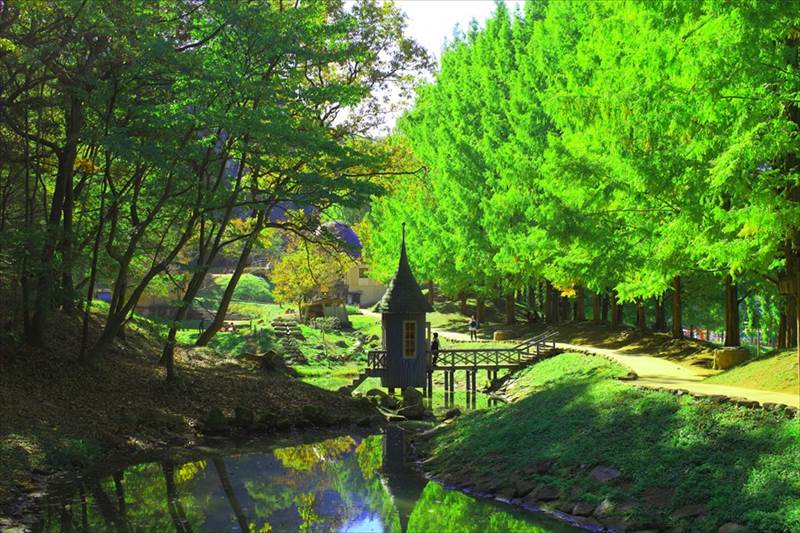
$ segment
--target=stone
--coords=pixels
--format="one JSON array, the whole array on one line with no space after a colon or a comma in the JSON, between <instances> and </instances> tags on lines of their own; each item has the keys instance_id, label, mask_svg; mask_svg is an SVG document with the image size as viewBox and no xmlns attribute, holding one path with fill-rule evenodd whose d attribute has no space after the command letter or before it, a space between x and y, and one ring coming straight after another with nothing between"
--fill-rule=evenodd
<instances>
[{"instance_id":1,"label":"stone","mask_svg":"<svg viewBox=\"0 0 800 533\"><path fill-rule=\"evenodd\" d=\"M647 506L655 508L666 508L670 507L674 496L674 488L670 487L649 486L651 487L646 487L643 493L643 500Z\"/></svg>"},{"instance_id":2,"label":"stone","mask_svg":"<svg viewBox=\"0 0 800 533\"><path fill-rule=\"evenodd\" d=\"M607 482L618 478L621 474L619 470L615 468L606 466L597 466L591 470L589 476L594 479L601 482Z\"/></svg>"},{"instance_id":3,"label":"stone","mask_svg":"<svg viewBox=\"0 0 800 533\"><path fill-rule=\"evenodd\" d=\"M556 500L560 498L561 494L560 490L556 487L551 485L543 485L534 490L531 494L539 501L552 501Z\"/></svg>"},{"instance_id":4,"label":"stone","mask_svg":"<svg viewBox=\"0 0 800 533\"><path fill-rule=\"evenodd\" d=\"M554 504L551 504L554 509L565 514L569 514L572 509L574 505L574 502L565 499L557 500Z\"/></svg>"},{"instance_id":5,"label":"stone","mask_svg":"<svg viewBox=\"0 0 800 533\"><path fill-rule=\"evenodd\" d=\"M616 507L610 499L606 498L594 509L594 515L599 517L603 517L608 516L614 513L616 509Z\"/></svg>"},{"instance_id":6,"label":"stone","mask_svg":"<svg viewBox=\"0 0 800 533\"><path fill-rule=\"evenodd\" d=\"M516 480L513 484L514 490L513 497L520 498L525 496L532 492L535 488L534 484L528 481L524 480Z\"/></svg>"},{"instance_id":7,"label":"stone","mask_svg":"<svg viewBox=\"0 0 800 533\"><path fill-rule=\"evenodd\" d=\"M792 418L797 418L798 416L798 409L790 406L786 406L784 411L787 417L791 419Z\"/></svg>"},{"instance_id":8,"label":"stone","mask_svg":"<svg viewBox=\"0 0 800 533\"><path fill-rule=\"evenodd\" d=\"M717 404L721 404L726 403L731 399L729 397L722 395L712 395L708 397L712 400L711 401Z\"/></svg>"},{"instance_id":9,"label":"stone","mask_svg":"<svg viewBox=\"0 0 800 533\"><path fill-rule=\"evenodd\" d=\"M691 518L708 514L705 505L701 504L693 504L684 506L674 511L671 515L672 518L675 519Z\"/></svg>"},{"instance_id":10,"label":"stone","mask_svg":"<svg viewBox=\"0 0 800 533\"><path fill-rule=\"evenodd\" d=\"M455 408L448 410L445 414L444 419L446 420L455 418L461 415L461 411L457 408Z\"/></svg>"},{"instance_id":11,"label":"stone","mask_svg":"<svg viewBox=\"0 0 800 533\"><path fill-rule=\"evenodd\" d=\"M423 418L425 411L425 407L421 404L417 404L413 405L409 405L398 410L398 414L406 418L416 420Z\"/></svg>"},{"instance_id":12,"label":"stone","mask_svg":"<svg viewBox=\"0 0 800 533\"><path fill-rule=\"evenodd\" d=\"M252 428L255 422L255 414L251 408L244 406L236 406L232 423L235 426L244 429L248 429Z\"/></svg>"},{"instance_id":13,"label":"stone","mask_svg":"<svg viewBox=\"0 0 800 533\"><path fill-rule=\"evenodd\" d=\"M371 416L367 416L359 419L356 423L357 426L362 427L367 427L373 424L375 419Z\"/></svg>"},{"instance_id":14,"label":"stone","mask_svg":"<svg viewBox=\"0 0 800 533\"><path fill-rule=\"evenodd\" d=\"M718 528L717 533L733 533L746 531L746 527L740 524L732 522L728 522L723 524Z\"/></svg>"},{"instance_id":15,"label":"stone","mask_svg":"<svg viewBox=\"0 0 800 533\"><path fill-rule=\"evenodd\" d=\"M339 347L340 348L344 348L348 347L348 346L347 342L343 340L340 340L335 342L335 346Z\"/></svg>"},{"instance_id":16,"label":"stone","mask_svg":"<svg viewBox=\"0 0 800 533\"><path fill-rule=\"evenodd\" d=\"M381 405L389 409L397 409L400 405L397 399L392 396L385 396L381 397Z\"/></svg>"},{"instance_id":17,"label":"stone","mask_svg":"<svg viewBox=\"0 0 800 533\"><path fill-rule=\"evenodd\" d=\"M508 340L513 338L513 332L508 330L498 330L493 332L493 341L499 341Z\"/></svg>"},{"instance_id":18,"label":"stone","mask_svg":"<svg viewBox=\"0 0 800 533\"><path fill-rule=\"evenodd\" d=\"M756 408L760 407L760 403L757 401L737 398L731 402L738 406L746 408Z\"/></svg>"},{"instance_id":19,"label":"stone","mask_svg":"<svg viewBox=\"0 0 800 533\"><path fill-rule=\"evenodd\" d=\"M586 502L577 502L573 507L570 514L577 516L587 516L591 515L594 511L596 506L594 503Z\"/></svg>"},{"instance_id":20,"label":"stone","mask_svg":"<svg viewBox=\"0 0 800 533\"><path fill-rule=\"evenodd\" d=\"M403 402L402 402L404 406L408 406L420 404L421 405L423 401L423 395L420 391L413 387L407 387L402 391Z\"/></svg>"},{"instance_id":21,"label":"stone","mask_svg":"<svg viewBox=\"0 0 800 533\"><path fill-rule=\"evenodd\" d=\"M585 528L598 529L602 529L603 525L600 521L590 516L577 516L573 519L578 525Z\"/></svg>"},{"instance_id":22,"label":"stone","mask_svg":"<svg viewBox=\"0 0 800 533\"><path fill-rule=\"evenodd\" d=\"M510 486L505 486L498 490L497 495L498 496L506 500L510 500L514 497L515 491L514 487Z\"/></svg>"},{"instance_id":23,"label":"stone","mask_svg":"<svg viewBox=\"0 0 800 533\"><path fill-rule=\"evenodd\" d=\"M212 407L201 421L201 427L203 432L209 434L226 434L230 429L228 421L220 408L216 407Z\"/></svg>"},{"instance_id":24,"label":"stone","mask_svg":"<svg viewBox=\"0 0 800 533\"><path fill-rule=\"evenodd\" d=\"M629 371L625 376L621 376L617 378L618 380L627 381L633 381L638 379L638 374L632 371Z\"/></svg>"},{"instance_id":25,"label":"stone","mask_svg":"<svg viewBox=\"0 0 800 533\"><path fill-rule=\"evenodd\" d=\"M524 473L529 474L542 475L548 473L552 468L555 463L553 460L545 460L533 465L526 467L523 471Z\"/></svg>"},{"instance_id":26,"label":"stone","mask_svg":"<svg viewBox=\"0 0 800 533\"><path fill-rule=\"evenodd\" d=\"M743 362L749 358L749 353L747 350L740 347L722 347L724 348L719 348L714 351L713 369L719 370L723 370L731 368Z\"/></svg>"}]
</instances>

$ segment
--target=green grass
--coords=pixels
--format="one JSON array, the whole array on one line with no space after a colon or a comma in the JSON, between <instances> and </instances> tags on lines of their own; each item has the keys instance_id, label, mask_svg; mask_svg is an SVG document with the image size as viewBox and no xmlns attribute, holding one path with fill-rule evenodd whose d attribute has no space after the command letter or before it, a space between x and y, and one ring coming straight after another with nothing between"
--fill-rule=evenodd
<instances>
[{"instance_id":1,"label":"green grass","mask_svg":"<svg viewBox=\"0 0 800 533\"><path fill-rule=\"evenodd\" d=\"M271 284L263 278L249 273L244 273L240 278L234 291L233 300L266 303L273 301ZM231 274L212 275L213 284L208 296L219 299L225 290L231 278Z\"/></svg>"},{"instance_id":2,"label":"green grass","mask_svg":"<svg viewBox=\"0 0 800 533\"><path fill-rule=\"evenodd\" d=\"M216 352L229 357L238 357L247 352L263 352L273 348L273 338L271 334L271 330L263 329L252 333L248 330L243 330L235 332L218 332L211 340L208 346ZM188 346L193 345L199 334L196 329L185 329L177 331L176 340L179 345Z\"/></svg>"},{"instance_id":3,"label":"green grass","mask_svg":"<svg viewBox=\"0 0 800 533\"><path fill-rule=\"evenodd\" d=\"M706 504L709 515L695 523L670 518L670 509L635 510L633 515L656 522L655 527L678 531L714 531L727 520L746 524L752 531L800 531L800 423L777 413L742 408L653 391L639 390L614 379L628 370L601 358L566 353L523 370L508 391L518 402L462 416L457 423L437 434L428 450L445 471L469 469L470 478L490 477L507 480L528 477L531 482L558 485L566 495L575 489L578 499L597 502L604 498L641 498L646 487L674 487L671 510L689 504ZM619 468L624 483L604 484L592 481L586 473L594 464ZM547 475L522 475L525 468L545 460L555 460L555 466Z\"/></svg>"},{"instance_id":4,"label":"green grass","mask_svg":"<svg viewBox=\"0 0 800 533\"><path fill-rule=\"evenodd\" d=\"M296 365L293 367L299 374L302 381L327 390L335 390L342 386L350 384L364 366L360 363L344 363L336 365L321 363L307 365Z\"/></svg>"},{"instance_id":5,"label":"green grass","mask_svg":"<svg viewBox=\"0 0 800 533\"><path fill-rule=\"evenodd\" d=\"M796 350L793 349L772 354L748 361L715 376L710 377L705 381L721 384L754 388L787 393L798 393L798 363Z\"/></svg>"},{"instance_id":6,"label":"green grass","mask_svg":"<svg viewBox=\"0 0 800 533\"><path fill-rule=\"evenodd\" d=\"M349 315L349 318L354 330L358 331L367 336L374 336L380 339L382 335L381 323L380 319L372 316L358 314Z\"/></svg>"}]
</instances>

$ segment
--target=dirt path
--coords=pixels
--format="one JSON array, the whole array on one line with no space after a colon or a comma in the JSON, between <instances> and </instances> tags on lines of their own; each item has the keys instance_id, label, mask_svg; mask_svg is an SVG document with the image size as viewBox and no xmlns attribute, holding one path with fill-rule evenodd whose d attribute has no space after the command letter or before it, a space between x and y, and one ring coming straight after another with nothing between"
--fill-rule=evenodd
<instances>
[{"instance_id":1,"label":"dirt path","mask_svg":"<svg viewBox=\"0 0 800 533\"><path fill-rule=\"evenodd\" d=\"M563 343L557 343L558 347L566 351L575 351L594 354L609 358L630 369L638 375L637 384L649 387L663 389L681 389L707 395L721 395L746 399L763 403L776 403L800 407L800 399L797 395L770 391L709 383L704 382L704 375L689 368L665 359L646 355L588 346Z\"/></svg>"}]
</instances>

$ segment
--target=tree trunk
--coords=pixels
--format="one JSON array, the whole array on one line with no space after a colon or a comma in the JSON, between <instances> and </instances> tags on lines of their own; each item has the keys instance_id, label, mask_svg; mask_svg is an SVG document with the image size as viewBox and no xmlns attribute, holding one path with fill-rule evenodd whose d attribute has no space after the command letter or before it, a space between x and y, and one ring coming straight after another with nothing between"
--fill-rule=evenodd
<instances>
[{"instance_id":1,"label":"tree trunk","mask_svg":"<svg viewBox=\"0 0 800 533\"><path fill-rule=\"evenodd\" d=\"M505 300L505 306L506 324L511 325L516 323L516 305L514 291L511 291L506 295Z\"/></svg>"},{"instance_id":2,"label":"tree trunk","mask_svg":"<svg viewBox=\"0 0 800 533\"><path fill-rule=\"evenodd\" d=\"M557 316L554 312L555 305L554 304L554 300L553 289L551 283L547 280L545 291L544 309L545 319L547 324L557 324Z\"/></svg>"},{"instance_id":3,"label":"tree trunk","mask_svg":"<svg viewBox=\"0 0 800 533\"><path fill-rule=\"evenodd\" d=\"M689 337L690 339L694 339L695 337L695 327L694 325L690 325L689 332Z\"/></svg>"},{"instance_id":4,"label":"tree trunk","mask_svg":"<svg viewBox=\"0 0 800 533\"><path fill-rule=\"evenodd\" d=\"M602 296L598 293L593 296L592 303L592 322L595 324L599 324L601 320Z\"/></svg>"},{"instance_id":5,"label":"tree trunk","mask_svg":"<svg viewBox=\"0 0 800 533\"><path fill-rule=\"evenodd\" d=\"M610 304L611 326L616 327L620 325L620 316L622 314L618 311L620 306L617 300L617 291L612 289L610 297Z\"/></svg>"},{"instance_id":6,"label":"tree trunk","mask_svg":"<svg viewBox=\"0 0 800 533\"><path fill-rule=\"evenodd\" d=\"M730 275L725 275L725 346L731 347L736 346L740 346L740 336L739 313L738 305L737 288Z\"/></svg>"},{"instance_id":7,"label":"tree trunk","mask_svg":"<svg viewBox=\"0 0 800 533\"><path fill-rule=\"evenodd\" d=\"M433 306L435 298L435 289L434 282L430 279L427 283L428 292L427 297L428 303L432 306Z\"/></svg>"},{"instance_id":8,"label":"tree trunk","mask_svg":"<svg viewBox=\"0 0 800 533\"><path fill-rule=\"evenodd\" d=\"M609 298L608 294L602 295L601 317L601 321L608 322L609 310L610 305L609 304Z\"/></svg>"},{"instance_id":9,"label":"tree trunk","mask_svg":"<svg viewBox=\"0 0 800 533\"><path fill-rule=\"evenodd\" d=\"M787 317L785 312L780 312L779 325L777 339L777 349L783 349L787 348Z\"/></svg>"},{"instance_id":10,"label":"tree trunk","mask_svg":"<svg viewBox=\"0 0 800 533\"><path fill-rule=\"evenodd\" d=\"M527 305L528 309L531 314L535 315L536 311L536 301L535 286L531 284L526 291L527 299Z\"/></svg>"},{"instance_id":11,"label":"tree trunk","mask_svg":"<svg viewBox=\"0 0 800 533\"><path fill-rule=\"evenodd\" d=\"M476 305L475 318L480 322L485 322L485 301L484 297L480 296L476 298Z\"/></svg>"},{"instance_id":12,"label":"tree trunk","mask_svg":"<svg viewBox=\"0 0 800 533\"><path fill-rule=\"evenodd\" d=\"M576 302L575 317L575 321L580 322L586 321L585 308L585 294L584 287L579 285L576 289Z\"/></svg>"},{"instance_id":13,"label":"tree trunk","mask_svg":"<svg viewBox=\"0 0 800 533\"><path fill-rule=\"evenodd\" d=\"M468 313L467 301L467 297L466 293L462 291L462 292L459 293L459 310L460 314L465 315L469 314Z\"/></svg>"},{"instance_id":14,"label":"tree trunk","mask_svg":"<svg viewBox=\"0 0 800 533\"><path fill-rule=\"evenodd\" d=\"M559 318L559 322L564 323L569 322L571 318L571 310L572 306L569 298L564 297L560 295Z\"/></svg>"},{"instance_id":15,"label":"tree trunk","mask_svg":"<svg viewBox=\"0 0 800 533\"><path fill-rule=\"evenodd\" d=\"M243 510L230 480L223 458L216 456L212 460L218 475L223 491L236 518L242 531L246 532L251 530L247 517Z\"/></svg>"},{"instance_id":16,"label":"tree trunk","mask_svg":"<svg viewBox=\"0 0 800 533\"><path fill-rule=\"evenodd\" d=\"M83 363L88 362L86 350L88 345L89 321L90 321L91 305L93 301L96 279L99 251L100 244L102 237L104 225L104 212L106 189L106 182L104 178L101 194L98 227L93 245L89 279L87 291L86 308L85 306L82 322L82 329L79 359ZM110 172L110 162L107 158L106 173Z\"/></svg>"},{"instance_id":17,"label":"tree trunk","mask_svg":"<svg viewBox=\"0 0 800 533\"><path fill-rule=\"evenodd\" d=\"M44 244L37 278L35 305L31 323L31 335L28 340L32 345L42 346L44 339L44 332L46 317L52 305L52 282L54 275L53 260L56 248L59 228L67 190L72 188L75 161L80 133L83 121L82 104L76 97L71 97L65 127L66 135L63 147L58 155L58 168L48 217Z\"/></svg>"},{"instance_id":18,"label":"tree trunk","mask_svg":"<svg viewBox=\"0 0 800 533\"><path fill-rule=\"evenodd\" d=\"M655 320L654 327L655 331L662 332L666 330L666 319L664 309L664 295L655 298Z\"/></svg>"},{"instance_id":19,"label":"tree trunk","mask_svg":"<svg viewBox=\"0 0 800 533\"><path fill-rule=\"evenodd\" d=\"M646 328L646 316L644 303L641 299L637 299L636 304L636 317L637 327L640 331L644 331Z\"/></svg>"},{"instance_id":20,"label":"tree trunk","mask_svg":"<svg viewBox=\"0 0 800 533\"><path fill-rule=\"evenodd\" d=\"M795 295L786 295L786 339L785 348L796 347L797 327L797 315L796 311L797 305Z\"/></svg>"},{"instance_id":21,"label":"tree trunk","mask_svg":"<svg viewBox=\"0 0 800 533\"><path fill-rule=\"evenodd\" d=\"M681 285L681 280L680 276L674 276L672 283L672 339L679 339L683 338L682 318Z\"/></svg>"},{"instance_id":22,"label":"tree trunk","mask_svg":"<svg viewBox=\"0 0 800 533\"><path fill-rule=\"evenodd\" d=\"M236 287L240 278L244 271L252 248L257 240L266 219L264 210L259 212L257 221L252 233L246 240L234 271L227 285L222 297L216 313L210 325L199 337L196 342L196 346L206 346L221 328L223 324Z\"/></svg>"},{"instance_id":23,"label":"tree trunk","mask_svg":"<svg viewBox=\"0 0 800 533\"><path fill-rule=\"evenodd\" d=\"M168 461L162 464L162 470L165 482L167 499L167 507L173 522L176 531L182 533L192 531L177 492L175 478L174 465Z\"/></svg>"}]
</instances>

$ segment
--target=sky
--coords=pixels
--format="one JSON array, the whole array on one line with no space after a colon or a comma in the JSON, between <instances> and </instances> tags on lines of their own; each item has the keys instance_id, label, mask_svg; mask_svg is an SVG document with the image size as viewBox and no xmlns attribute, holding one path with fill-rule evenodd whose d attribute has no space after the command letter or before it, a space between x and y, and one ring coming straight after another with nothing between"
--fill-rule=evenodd
<instances>
[{"instance_id":1,"label":"sky","mask_svg":"<svg viewBox=\"0 0 800 533\"><path fill-rule=\"evenodd\" d=\"M482 25L493 11L495 6L495 0L395 0L395 4L407 14L408 18L407 34L411 36L438 58L445 40L451 38L455 26L459 25L462 30L467 30L470 21L474 18ZM513 13L517 6L522 7L522 0L506 0L509 10Z\"/></svg>"}]
</instances>

